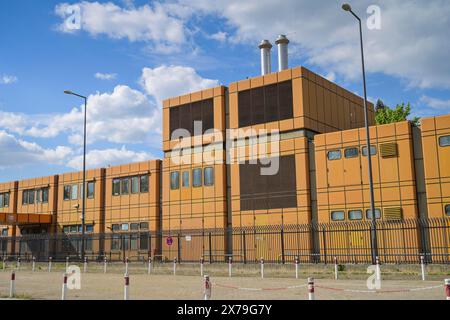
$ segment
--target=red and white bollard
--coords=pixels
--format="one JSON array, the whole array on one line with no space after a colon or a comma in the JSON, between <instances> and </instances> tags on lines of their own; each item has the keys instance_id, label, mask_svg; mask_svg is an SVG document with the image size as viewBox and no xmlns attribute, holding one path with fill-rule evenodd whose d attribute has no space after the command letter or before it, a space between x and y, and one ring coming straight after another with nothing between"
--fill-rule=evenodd
<instances>
[{"instance_id":1,"label":"red and white bollard","mask_svg":"<svg viewBox=\"0 0 450 320\"><path fill-rule=\"evenodd\" d=\"M51 272L52 266L52 257L49 257L48 264L48 272Z\"/></svg>"},{"instance_id":2,"label":"red and white bollard","mask_svg":"<svg viewBox=\"0 0 450 320\"><path fill-rule=\"evenodd\" d=\"M66 300L67 292L67 274L68 273L64 273L63 277L63 281L62 290L61 300ZM65 271L67 272L67 270Z\"/></svg>"},{"instance_id":3,"label":"red and white bollard","mask_svg":"<svg viewBox=\"0 0 450 320\"><path fill-rule=\"evenodd\" d=\"M229 269L228 267L229 271L228 269L229 273L229 277L232 277L232 257L229 257L228 265Z\"/></svg>"},{"instance_id":4,"label":"red and white bollard","mask_svg":"<svg viewBox=\"0 0 450 320\"><path fill-rule=\"evenodd\" d=\"M175 277L176 273L177 263L177 258L174 258L173 265L173 274Z\"/></svg>"},{"instance_id":5,"label":"red and white bollard","mask_svg":"<svg viewBox=\"0 0 450 320\"><path fill-rule=\"evenodd\" d=\"M202 256L200 260L200 272L202 278L204 275L204 257Z\"/></svg>"},{"instance_id":6,"label":"red and white bollard","mask_svg":"<svg viewBox=\"0 0 450 320\"><path fill-rule=\"evenodd\" d=\"M9 297L11 298L15 297L16 293L16 287L15 283L16 279L15 271L13 269L11 273L10 288L10 292Z\"/></svg>"},{"instance_id":7,"label":"red and white bollard","mask_svg":"<svg viewBox=\"0 0 450 320\"><path fill-rule=\"evenodd\" d=\"M21 264L21 259L19 256L17 259L17 265L16 263L17 270L20 270Z\"/></svg>"},{"instance_id":8,"label":"red and white bollard","mask_svg":"<svg viewBox=\"0 0 450 320\"><path fill-rule=\"evenodd\" d=\"M426 279L426 272L424 260L424 256L422 256L420 257L421 263L421 271L422 281L425 281Z\"/></svg>"},{"instance_id":9,"label":"red and white bollard","mask_svg":"<svg viewBox=\"0 0 450 320\"><path fill-rule=\"evenodd\" d=\"M129 300L129 286L130 282L129 280L129 276L130 275L126 274L124 276L125 283L124 288L124 300Z\"/></svg>"},{"instance_id":10,"label":"red and white bollard","mask_svg":"<svg viewBox=\"0 0 450 320\"><path fill-rule=\"evenodd\" d=\"M308 299L311 300L315 300L314 285L314 278L310 277L308 279Z\"/></svg>"},{"instance_id":11,"label":"red and white bollard","mask_svg":"<svg viewBox=\"0 0 450 320\"><path fill-rule=\"evenodd\" d=\"M450 300L450 279L445 279L445 286L446 300Z\"/></svg>"},{"instance_id":12,"label":"red and white bollard","mask_svg":"<svg viewBox=\"0 0 450 320\"><path fill-rule=\"evenodd\" d=\"M204 278L204 300L211 300L212 287L209 276L207 275L205 275Z\"/></svg>"},{"instance_id":13,"label":"red and white bollard","mask_svg":"<svg viewBox=\"0 0 450 320\"><path fill-rule=\"evenodd\" d=\"M264 259L261 257L260 263L261 267L261 277L263 280L264 276Z\"/></svg>"},{"instance_id":14,"label":"red and white bollard","mask_svg":"<svg viewBox=\"0 0 450 320\"><path fill-rule=\"evenodd\" d=\"M70 259L67 255L66 260L66 272L69 272L67 271L69 268L69 261Z\"/></svg>"},{"instance_id":15,"label":"red and white bollard","mask_svg":"<svg viewBox=\"0 0 450 320\"><path fill-rule=\"evenodd\" d=\"M36 263L36 259L33 255L32 262L32 272L35 272Z\"/></svg>"},{"instance_id":16,"label":"red and white bollard","mask_svg":"<svg viewBox=\"0 0 450 320\"><path fill-rule=\"evenodd\" d=\"M376 257L376 279L377 281L381 281L381 273L380 262L378 257Z\"/></svg>"},{"instance_id":17,"label":"red and white bollard","mask_svg":"<svg viewBox=\"0 0 450 320\"><path fill-rule=\"evenodd\" d=\"M108 273L107 272L107 259L108 258L104 257L104 274Z\"/></svg>"},{"instance_id":18,"label":"red and white bollard","mask_svg":"<svg viewBox=\"0 0 450 320\"><path fill-rule=\"evenodd\" d=\"M298 279L299 274L298 270L299 272L299 259L297 256L295 259L295 278Z\"/></svg>"},{"instance_id":19,"label":"red and white bollard","mask_svg":"<svg viewBox=\"0 0 450 320\"><path fill-rule=\"evenodd\" d=\"M334 268L335 276L335 280L338 280L338 261L337 257L334 257Z\"/></svg>"},{"instance_id":20,"label":"red and white bollard","mask_svg":"<svg viewBox=\"0 0 450 320\"><path fill-rule=\"evenodd\" d=\"M87 271L88 261L86 256L84 259L84 273L88 272Z\"/></svg>"},{"instance_id":21,"label":"red and white bollard","mask_svg":"<svg viewBox=\"0 0 450 320\"><path fill-rule=\"evenodd\" d=\"M125 274L129 274L129 259L130 258L126 257L125 262Z\"/></svg>"},{"instance_id":22,"label":"red and white bollard","mask_svg":"<svg viewBox=\"0 0 450 320\"><path fill-rule=\"evenodd\" d=\"M152 269L152 257L149 257L148 260L148 267L147 272L150 276Z\"/></svg>"}]
</instances>

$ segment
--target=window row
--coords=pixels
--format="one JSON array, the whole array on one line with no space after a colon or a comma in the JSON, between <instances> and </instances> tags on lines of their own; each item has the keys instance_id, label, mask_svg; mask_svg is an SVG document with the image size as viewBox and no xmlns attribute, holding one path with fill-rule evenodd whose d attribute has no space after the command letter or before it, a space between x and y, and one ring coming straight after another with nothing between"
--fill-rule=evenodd
<instances>
[{"instance_id":1,"label":"window row","mask_svg":"<svg viewBox=\"0 0 450 320\"><path fill-rule=\"evenodd\" d=\"M214 112L213 99L208 99L176 107L169 108L170 126L170 136L172 140L178 138L172 136L175 130L180 129L184 129L189 132L190 136L194 136L196 134L203 134L207 130L214 128ZM195 122L201 122L202 130L201 132L195 132Z\"/></svg>"},{"instance_id":2,"label":"window row","mask_svg":"<svg viewBox=\"0 0 450 320\"><path fill-rule=\"evenodd\" d=\"M10 193L0 193L0 208L9 207L10 197Z\"/></svg>"},{"instance_id":3,"label":"window row","mask_svg":"<svg viewBox=\"0 0 450 320\"><path fill-rule=\"evenodd\" d=\"M1 232L1 236L6 237L8 236L8 229L6 228L4 229L2 229Z\"/></svg>"},{"instance_id":4,"label":"window row","mask_svg":"<svg viewBox=\"0 0 450 320\"><path fill-rule=\"evenodd\" d=\"M119 178L113 179L112 184L112 192L113 196L126 195L130 194L145 193L149 191L149 175L142 175L138 176Z\"/></svg>"},{"instance_id":5,"label":"window row","mask_svg":"<svg viewBox=\"0 0 450 320\"><path fill-rule=\"evenodd\" d=\"M275 84L239 92L238 97L238 111L239 127L244 127L263 123L276 121L293 118L293 104L292 81L286 81Z\"/></svg>"},{"instance_id":6,"label":"window row","mask_svg":"<svg viewBox=\"0 0 450 320\"><path fill-rule=\"evenodd\" d=\"M448 136L443 136L439 137L439 144L441 147L445 147L450 146L450 135L446 135Z\"/></svg>"},{"instance_id":7,"label":"window row","mask_svg":"<svg viewBox=\"0 0 450 320\"><path fill-rule=\"evenodd\" d=\"M116 224L112 224L111 229L113 232L118 231L127 231L132 230L130 231L144 230L148 230L149 228L149 223L147 222L137 222L135 223L126 223Z\"/></svg>"},{"instance_id":8,"label":"window row","mask_svg":"<svg viewBox=\"0 0 450 320\"><path fill-rule=\"evenodd\" d=\"M63 228L63 232L67 234L76 233L82 233L82 225L72 225L68 226L64 226ZM85 227L85 232L88 233L93 233L94 229L94 226L91 224L86 224Z\"/></svg>"},{"instance_id":9,"label":"window row","mask_svg":"<svg viewBox=\"0 0 450 320\"><path fill-rule=\"evenodd\" d=\"M356 147L352 147L344 149L344 157L347 158L354 158L359 156L359 149ZM328 160L340 160L342 157L342 152L339 148L339 150L333 150L328 152L327 155ZM373 156L377 154L377 147L372 145L371 144L370 151L371 155ZM365 146L361 148L361 152L362 156L367 157L368 153L367 146Z\"/></svg>"},{"instance_id":10,"label":"window row","mask_svg":"<svg viewBox=\"0 0 450 320\"><path fill-rule=\"evenodd\" d=\"M45 188L35 189L23 190L22 195L22 205L31 205L37 203L48 203L49 193L49 188L47 187Z\"/></svg>"},{"instance_id":11,"label":"window row","mask_svg":"<svg viewBox=\"0 0 450 320\"><path fill-rule=\"evenodd\" d=\"M70 185L66 185L64 186L63 197L64 200L73 200L82 199L83 189L83 188L82 184L74 184ZM95 182L91 181L92 182L87 182L87 187L86 198L88 199L92 199L94 198L95 188Z\"/></svg>"},{"instance_id":12,"label":"window row","mask_svg":"<svg viewBox=\"0 0 450 320\"><path fill-rule=\"evenodd\" d=\"M192 170L192 187L210 186L214 186L214 169L211 167L206 167L203 171L203 180L202 177L202 168L197 168ZM170 173L170 182L171 190L176 190L180 188L180 171L175 171ZM181 174L181 182L183 188L187 188L191 186L191 182L190 171L183 171ZM204 179L204 183L202 182Z\"/></svg>"},{"instance_id":13,"label":"window row","mask_svg":"<svg viewBox=\"0 0 450 320\"><path fill-rule=\"evenodd\" d=\"M349 210L347 213L347 218L345 211L332 211L331 214L331 220L334 221L343 221L347 219L352 221L357 220L362 220L363 218L363 211L361 210ZM368 220L372 220L373 215L372 214L372 210L367 208L366 213L366 219ZM379 209L375 209L375 218L377 219L381 219L381 210Z\"/></svg>"},{"instance_id":14,"label":"window row","mask_svg":"<svg viewBox=\"0 0 450 320\"><path fill-rule=\"evenodd\" d=\"M141 234L119 235L113 235L111 241L111 251L117 251L122 250L120 251L137 250L149 250L149 233L143 233Z\"/></svg>"}]
</instances>

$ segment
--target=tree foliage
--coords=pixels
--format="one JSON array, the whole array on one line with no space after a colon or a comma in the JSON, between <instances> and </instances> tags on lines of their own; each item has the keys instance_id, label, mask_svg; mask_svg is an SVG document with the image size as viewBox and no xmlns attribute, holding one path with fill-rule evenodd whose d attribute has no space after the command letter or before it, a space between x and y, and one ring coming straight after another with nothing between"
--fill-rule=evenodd
<instances>
[{"instance_id":1,"label":"tree foliage","mask_svg":"<svg viewBox=\"0 0 450 320\"><path fill-rule=\"evenodd\" d=\"M415 117L411 119L408 118L411 112L411 108L410 103L404 104L406 103L398 104L395 108L391 108L384 104L382 100L378 99L375 110L376 112L376 118L375 116L376 124L379 125L393 123L407 120L411 121L415 125L419 125L420 117Z\"/></svg>"}]
</instances>

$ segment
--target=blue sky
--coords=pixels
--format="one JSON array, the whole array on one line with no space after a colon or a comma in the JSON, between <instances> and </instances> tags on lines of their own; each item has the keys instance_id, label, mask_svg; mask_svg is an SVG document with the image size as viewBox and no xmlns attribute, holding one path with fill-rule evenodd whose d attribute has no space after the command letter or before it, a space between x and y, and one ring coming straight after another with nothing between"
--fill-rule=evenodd
<instances>
[{"instance_id":1,"label":"blue sky","mask_svg":"<svg viewBox=\"0 0 450 320\"><path fill-rule=\"evenodd\" d=\"M234 1L178 0L159 2L131 0L70 2L52 1L17 0L0 2L0 151L0 182L77 170L81 164L81 100L63 94L63 90L69 89L89 96L89 145L88 166L97 167L161 157L161 100L170 96L259 75L260 69L258 44L263 38L274 42L278 34L286 34L291 41L289 66L303 65L361 95L360 62L356 21L340 9L341 2L296 0L273 1L265 0ZM365 21L373 15L365 13L370 4L380 5L380 29L371 30L364 28L368 77L368 94L371 99L381 98L388 105L404 102L411 102L414 115L427 116L450 113L450 43L448 39L450 2L441 0L423 1L363 1L352 5ZM65 20L75 12L72 7L79 8L79 19ZM273 50L272 69L276 70L276 50Z\"/></svg>"}]
</instances>

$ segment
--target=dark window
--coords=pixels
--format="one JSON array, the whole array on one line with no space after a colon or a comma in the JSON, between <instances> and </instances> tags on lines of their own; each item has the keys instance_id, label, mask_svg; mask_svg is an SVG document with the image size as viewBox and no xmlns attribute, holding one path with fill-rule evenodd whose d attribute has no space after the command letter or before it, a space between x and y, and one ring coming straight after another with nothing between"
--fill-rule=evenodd
<instances>
[{"instance_id":1,"label":"dark window","mask_svg":"<svg viewBox=\"0 0 450 320\"><path fill-rule=\"evenodd\" d=\"M149 248L149 242L148 237L149 237L148 233L144 233L140 235L140 239L139 244L140 242L139 249L142 250L148 250Z\"/></svg>"},{"instance_id":2,"label":"dark window","mask_svg":"<svg viewBox=\"0 0 450 320\"><path fill-rule=\"evenodd\" d=\"M141 222L140 225L140 229L143 230L148 230L149 226L149 223L147 222Z\"/></svg>"},{"instance_id":3,"label":"dark window","mask_svg":"<svg viewBox=\"0 0 450 320\"><path fill-rule=\"evenodd\" d=\"M63 229L64 234L65 233L69 233L70 231L70 227L68 226L64 226Z\"/></svg>"},{"instance_id":4,"label":"dark window","mask_svg":"<svg viewBox=\"0 0 450 320\"><path fill-rule=\"evenodd\" d=\"M42 191L42 202L44 203L48 203L49 197L49 188L43 188Z\"/></svg>"},{"instance_id":5,"label":"dark window","mask_svg":"<svg viewBox=\"0 0 450 320\"><path fill-rule=\"evenodd\" d=\"M214 170L212 167L208 167L204 169L204 182L205 186L213 186L214 184Z\"/></svg>"},{"instance_id":6,"label":"dark window","mask_svg":"<svg viewBox=\"0 0 450 320\"><path fill-rule=\"evenodd\" d=\"M136 234L131 234L130 237L130 249L133 250L138 250L138 235Z\"/></svg>"},{"instance_id":7,"label":"dark window","mask_svg":"<svg viewBox=\"0 0 450 320\"><path fill-rule=\"evenodd\" d=\"M129 178L122 178L121 181L121 193L122 195L126 195L129 194Z\"/></svg>"},{"instance_id":8,"label":"dark window","mask_svg":"<svg viewBox=\"0 0 450 320\"><path fill-rule=\"evenodd\" d=\"M349 148L345 149L344 154L346 159L347 158L353 158L358 157L359 153L359 152L358 148L352 147L354 148Z\"/></svg>"},{"instance_id":9,"label":"dark window","mask_svg":"<svg viewBox=\"0 0 450 320\"><path fill-rule=\"evenodd\" d=\"M88 182L87 185L87 197L88 199L92 199L94 198L95 188L95 182Z\"/></svg>"},{"instance_id":10,"label":"dark window","mask_svg":"<svg viewBox=\"0 0 450 320\"><path fill-rule=\"evenodd\" d=\"M4 194L0 194L0 208L3 208L4 206Z\"/></svg>"},{"instance_id":11,"label":"dark window","mask_svg":"<svg viewBox=\"0 0 450 320\"><path fill-rule=\"evenodd\" d=\"M450 216L450 204L448 205L446 205L445 208L445 215Z\"/></svg>"},{"instance_id":12,"label":"dark window","mask_svg":"<svg viewBox=\"0 0 450 320\"><path fill-rule=\"evenodd\" d=\"M175 190L179 189L179 172L177 171L175 172L171 172L170 176L170 180L171 190Z\"/></svg>"},{"instance_id":13,"label":"dark window","mask_svg":"<svg viewBox=\"0 0 450 320\"><path fill-rule=\"evenodd\" d=\"M170 108L169 115L170 133L171 139L176 139L180 137L172 137L173 132L178 129L186 129L190 134L192 136L199 132L194 132L194 121L200 121L202 126L202 132L198 133L203 134L206 130L214 128L214 113L213 98L205 100Z\"/></svg>"},{"instance_id":14,"label":"dark window","mask_svg":"<svg viewBox=\"0 0 450 320\"><path fill-rule=\"evenodd\" d=\"M377 150L376 146L372 146L370 147L371 151L371 154L372 156L377 154ZM362 155L366 157L368 154L367 150L367 146L363 146L365 147L362 147Z\"/></svg>"},{"instance_id":15,"label":"dark window","mask_svg":"<svg viewBox=\"0 0 450 320\"><path fill-rule=\"evenodd\" d=\"M339 150L335 150L333 151L329 151L327 154L328 161L329 160L337 160L341 159L341 151Z\"/></svg>"},{"instance_id":16,"label":"dark window","mask_svg":"<svg viewBox=\"0 0 450 320\"><path fill-rule=\"evenodd\" d=\"M78 185L72 185L71 188L71 200L77 200L78 198Z\"/></svg>"},{"instance_id":17,"label":"dark window","mask_svg":"<svg viewBox=\"0 0 450 320\"><path fill-rule=\"evenodd\" d=\"M22 192L22 205L26 205L28 202L28 192L29 191L25 190L23 191Z\"/></svg>"},{"instance_id":18,"label":"dark window","mask_svg":"<svg viewBox=\"0 0 450 320\"><path fill-rule=\"evenodd\" d=\"M113 224L112 226L112 230L115 231L119 231L120 229L120 225L118 224Z\"/></svg>"},{"instance_id":19,"label":"dark window","mask_svg":"<svg viewBox=\"0 0 450 320\"><path fill-rule=\"evenodd\" d=\"M372 213L371 209L367 209L369 210L366 210L366 219L371 220L372 220ZM380 219L381 217L381 210L379 209L375 209L375 217L376 219Z\"/></svg>"},{"instance_id":20,"label":"dark window","mask_svg":"<svg viewBox=\"0 0 450 320\"><path fill-rule=\"evenodd\" d=\"M198 168L193 170L193 187L201 187L202 185L202 169L201 169Z\"/></svg>"},{"instance_id":21,"label":"dark window","mask_svg":"<svg viewBox=\"0 0 450 320\"><path fill-rule=\"evenodd\" d=\"M443 137L439 137L439 144L441 147L445 147L450 146L450 136L441 136Z\"/></svg>"},{"instance_id":22,"label":"dark window","mask_svg":"<svg viewBox=\"0 0 450 320\"><path fill-rule=\"evenodd\" d=\"M69 185L65 185L64 188L63 196L64 200L70 200L71 190L71 186Z\"/></svg>"},{"instance_id":23,"label":"dark window","mask_svg":"<svg viewBox=\"0 0 450 320\"><path fill-rule=\"evenodd\" d=\"M94 230L94 226L90 224L89 224L87 225L86 226L86 233L93 233Z\"/></svg>"},{"instance_id":24,"label":"dark window","mask_svg":"<svg viewBox=\"0 0 450 320\"><path fill-rule=\"evenodd\" d=\"M279 163L279 171L274 175L261 175L261 169L267 165L255 164L250 164L244 163L239 165L240 179L241 205L241 210L258 210L297 207L296 186L295 165L295 155L278 157ZM267 160L275 161L278 159L264 159Z\"/></svg>"},{"instance_id":25,"label":"dark window","mask_svg":"<svg viewBox=\"0 0 450 320\"><path fill-rule=\"evenodd\" d=\"M189 175L189 171L184 171L182 174L182 187L188 187L190 186Z\"/></svg>"},{"instance_id":26,"label":"dark window","mask_svg":"<svg viewBox=\"0 0 450 320\"><path fill-rule=\"evenodd\" d=\"M143 193L147 193L149 190L149 176L147 175L142 175L140 178L140 192Z\"/></svg>"},{"instance_id":27,"label":"dark window","mask_svg":"<svg viewBox=\"0 0 450 320\"><path fill-rule=\"evenodd\" d=\"M331 220L334 221L341 221L345 220L345 213L342 211L335 211L331 212Z\"/></svg>"},{"instance_id":28,"label":"dark window","mask_svg":"<svg viewBox=\"0 0 450 320\"><path fill-rule=\"evenodd\" d=\"M3 229L2 232L2 236L6 236L4 237L8 236L8 229Z\"/></svg>"},{"instance_id":29,"label":"dark window","mask_svg":"<svg viewBox=\"0 0 450 320\"><path fill-rule=\"evenodd\" d=\"M360 210L352 210L348 212L348 216L349 220L362 220L363 216L362 215L362 211Z\"/></svg>"},{"instance_id":30,"label":"dark window","mask_svg":"<svg viewBox=\"0 0 450 320\"><path fill-rule=\"evenodd\" d=\"M34 204L35 202L35 190L29 190L28 193L28 204Z\"/></svg>"},{"instance_id":31,"label":"dark window","mask_svg":"<svg viewBox=\"0 0 450 320\"><path fill-rule=\"evenodd\" d=\"M279 82L280 83L252 89L239 92L238 99L239 127L243 127L274 121L289 119L293 117L293 106L292 81Z\"/></svg>"},{"instance_id":32,"label":"dark window","mask_svg":"<svg viewBox=\"0 0 450 320\"><path fill-rule=\"evenodd\" d=\"M42 203L42 189L37 189L36 192L36 203Z\"/></svg>"},{"instance_id":33,"label":"dark window","mask_svg":"<svg viewBox=\"0 0 450 320\"><path fill-rule=\"evenodd\" d=\"M137 177L132 177L131 180L131 192L132 194L136 194L139 193L139 178Z\"/></svg>"},{"instance_id":34,"label":"dark window","mask_svg":"<svg viewBox=\"0 0 450 320\"><path fill-rule=\"evenodd\" d=\"M112 193L115 197L116 196L120 195L120 179L113 179L112 185L113 183Z\"/></svg>"},{"instance_id":35,"label":"dark window","mask_svg":"<svg viewBox=\"0 0 450 320\"><path fill-rule=\"evenodd\" d=\"M112 237L111 246L111 250L119 250L120 248L120 236L116 235Z\"/></svg>"},{"instance_id":36,"label":"dark window","mask_svg":"<svg viewBox=\"0 0 450 320\"><path fill-rule=\"evenodd\" d=\"M70 233L77 233L78 231L78 226L76 225L72 226L70 226Z\"/></svg>"},{"instance_id":37,"label":"dark window","mask_svg":"<svg viewBox=\"0 0 450 320\"><path fill-rule=\"evenodd\" d=\"M0 208L7 207L9 207L9 202L10 194L8 193L4 193L0 194Z\"/></svg>"},{"instance_id":38,"label":"dark window","mask_svg":"<svg viewBox=\"0 0 450 320\"><path fill-rule=\"evenodd\" d=\"M131 223L130 226L130 230L139 230L139 223Z\"/></svg>"}]
</instances>

